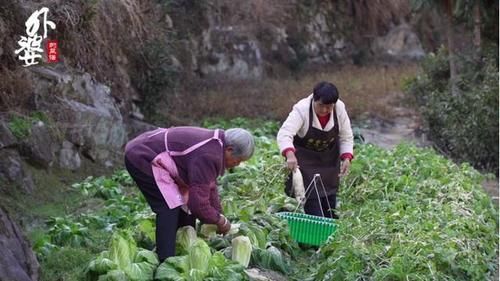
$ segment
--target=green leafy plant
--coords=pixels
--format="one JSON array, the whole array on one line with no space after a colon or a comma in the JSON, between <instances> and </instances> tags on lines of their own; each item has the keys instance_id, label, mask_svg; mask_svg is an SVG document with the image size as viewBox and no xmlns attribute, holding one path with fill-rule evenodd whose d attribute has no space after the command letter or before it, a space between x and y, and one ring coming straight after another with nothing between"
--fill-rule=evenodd
<instances>
[{"instance_id":1,"label":"green leafy plant","mask_svg":"<svg viewBox=\"0 0 500 281\"><path fill-rule=\"evenodd\" d=\"M482 62L478 63L465 57L460 58L463 71L459 77L457 84L460 91L460 95L453 95L448 91L449 75L446 52L442 49L436 54L429 55L422 64L423 72L407 85L407 92L414 96L426 121L426 127L430 137L439 149L459 162L469 162L477 168L498 174L498 142L499 138L498 83L498 47L486 50Z\"/></svg>"},{"instance_id":2,"label":"green leafy plant","mask_svg":"<svg viewBox=\"0 0 500 281\"><path fill-rule=\"evenodd\" d=\"M51 241L54 244L62 246L66 245L75 246L73 247L83 246L89 243L88 236L89 232L87 227L82 224L78 222L74 222L71 218L58 217L54 217L49 219L47 223L50 227L48 233L50 235Z\"/></svg>"},{"instance_id":3,"label":"green leafy plant","mask_svg":"<svg viewBox=\"0 0 500 281\"><path fill-rule=\"evenodd\" d=\"M153 280L155 270L159 263L156 255L154 252L138 248L129 231L120 231L114 233L110 242L109 251L104 251L94 260L89 263L85 270L86 281L109 280Z\"/></svg>"},{"instance_id":4,"label":"green leafy plant","mask_svg":"<svg viewBox=\"0 0 500 281\"><path fill-rule=\"evenodd\" d=\"M27 118L22 117L18 117L16 116L11 119L8 124L9 124L9 128L12 133L16 138L21 139L25 138L29 136L31 132L31 128L32 124L30 120Z\"/></svg>"},{"instance_id":5,"label":"green leafy plant","mask_svg":"<svg viewBox=\"0 0 500 281\"><path fill-rule=\"evenodd\" d=\"M130 180L123 177L123 174L115 174L113 178L97 177L99 178L88 177L82 182L73 184L72 187L80 190L84 195L88 196L92 196L100 198L107 200L108 199L120 197L122 193L122 185L118 182L119 180L130 181Z\"/></svg>"},{"instance_id":6,"label":"green leafy plant","mask_svg":"<svg viewBox=\"0 0 500 281\"><path fill-rule=\"evenodd\" d=\"M248 266L252 252L252 245L249 238L246 236L236 236L238 237L232 239L232 260L236 261L245 267L249 267Z\"/></svg>"},{"instance_id":7,"label":"green leafy plant","mask_svg":"<svg viewBox=\"0 0 500 281\"><path fill-rule=\"evenodd\" d=\"M34 111L36 112L32 112L30 116L18 116L16 115L12 117L8 123L9 128L12 133L16 138L21 139L28 137L31 133L31 128L35 122L40 121L44 123L48 123L49 119L45 113L38 111Z\"/></svg>"},{"instance_id":8,"label":"green leafy plant","mask_svg":"<svg viewBox=\"0 0 500 281\"><path fill-rule=\"evenodd\" d=\"M216 252L212 254L212 250L205 241L197 237L192 227L184 227L178 231L177 243L182 251L176 256L167 258L158 268L155 275L155 280L164 281L173 281L171 280L181 281L194 280L192 281L203 280L247 280L246 276L243 272L244 267L237 262L228 259L220 252Z\"/></svg>"},{"instance_id":9,"label":"green leafy plant","mask_svg":"<svg viewBox=\"0 0 500 281\"><path fill-rule=\"evenodd\" d=\"M319 265L308 280L353 280L360 279L391 280L433 280L485 280L497 267L495 260L498 255L498 212L493 205L491 200L481 187L482 175L466 164L458 166L429 149L419 149L413 146L402 144L392 151L386 151L370 145L361 146L357 152L358 157L353 163L350 176L345 180L343 188L339 195L341 199L339 227L335 237L324 246L313 263Z\"/></svg>"},{"instance_id":10,"label":"green leafy plant","mask_svg":"<svg viewBox=\"0 0 500 281\"><path fill-rule=\"evenodd\" d=\"M257 148L253 157L225 174L219 181L224 214L232 222L240 225L236 232L222 236L200 227L190 234L181 251L161 264L134 268L147 271L146 275L134 274L130 266L144 261L139 247L154 248L154 215L138 190L123 171L99 181L92 179L83 181L80 187L92 196L107 180L115 181L110 186L119 185L122 192L116 196L87 198L101 203L94 212L58 219L59 229L69 229L63 236L53 232L62 241L70 241L72 236L80 237L86 233L92 238L98 230L102 240L89 239L83 248L67 242L55 243L50 234L40 235L36 249L42 253L48 249L48 258L42 259L43 264L50 266L45 272L52 272L48 280L63 278L53 272L59 269L53 258L64 248L73 253L92 250L86 275L91 280L124 280L138 278L153 280L149 272L153 268L156 280L247 280L243 265L231 260L233 251L232 238L247 236L252 248L248 266L277 272L292 280L486 280L497 270L498 242L498 211L481 188L482 175L467 164L457 165L430 149L421 149L405 143L390 151L361 143L356 146L356 158L352 163L350 175L344 178L338 196L340 202L337 233L319 248L301 246L291 238L286 221L279 218L275 213L284 210L294 211L297 205L295 200L284 195L283 186L286 173L274 139L275 131L266 128L261 136L256 137ZM96 244L109 239L121 247L112 251L110 246L105 252ZM250 126L251 122L241 118L238 124L243 127ZM236 123L222 122L217 127L233 127ZM203 257L194 263L189 258ZM184 235L178 234L178 243Z\"/></svg>"}]
</instances>

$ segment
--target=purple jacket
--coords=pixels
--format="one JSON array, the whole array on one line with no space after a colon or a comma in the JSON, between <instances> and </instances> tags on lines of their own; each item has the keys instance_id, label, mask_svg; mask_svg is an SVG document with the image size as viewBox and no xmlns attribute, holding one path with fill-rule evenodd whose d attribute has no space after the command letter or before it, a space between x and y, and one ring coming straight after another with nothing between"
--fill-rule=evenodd
<instances>
[{"instance_id":1,"label":"purple jacket","mask_svg":"<svg viewBox=\"0 0 500 281\"><path fill-rule=\"evenodd\" d=\"M204 223L215 224L219 219L222 212L219 196L217 189L217 176L224 174L224 151L225 145L221 146L217 140L212 140L204 145L186 155L172 157L177 168L180 179L188 186L189 194L188 207L194 216L198 218ZM134 167L153 178L152 162L158 154L165 152L164 132L153 135L156 131L151 131L143 133L126 144L125 155L129 161ZM173 127L168 129L168 151L177 152L183 151L198 143L214 136L214 130L194 127ZM224 145L224 132L221 129L219 137Z\"/></svg>"}]
</instances>

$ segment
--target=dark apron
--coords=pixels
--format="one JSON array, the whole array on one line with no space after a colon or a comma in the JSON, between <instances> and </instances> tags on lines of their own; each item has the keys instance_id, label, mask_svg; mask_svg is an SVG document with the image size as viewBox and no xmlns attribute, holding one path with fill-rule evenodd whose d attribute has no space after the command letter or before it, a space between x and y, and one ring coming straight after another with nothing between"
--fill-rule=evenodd
<instances>
[{"instance_id":1,"label":"dark apron","mask_svg":"<svg viewBox=\"0 0 500 281\"><path fill-rule=\"evenodd\" d=\"M304 182L304 187L306 190L311 181L316 173L320 174L326 191L326 195L318 182L317 184L319 196L321 197L332 195L336 195L339 184L340 161L339 148L339 127L336 112L332 112L334 115L334 127L328 132L317 129L312 126L313 118L312 98L309 113L309 127L306 135L302 138L295 136L293 142L296 150L295 153ZM292 196L293 194L291 172L285 184L285 191L287 195ZM305 196L317 198L316 193L313 186Z\"/></svg>"}]
</instances>

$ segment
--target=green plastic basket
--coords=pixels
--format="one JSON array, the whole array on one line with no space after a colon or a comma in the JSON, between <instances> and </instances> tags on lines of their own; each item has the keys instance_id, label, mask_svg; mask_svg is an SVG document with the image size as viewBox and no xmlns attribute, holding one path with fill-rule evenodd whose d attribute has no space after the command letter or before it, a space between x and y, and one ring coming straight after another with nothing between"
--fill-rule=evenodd
<instances>
[{"instance_id":1,"label":"green plastic basket","mask_svg":"<svg viewBox=\"0 0 500 281\"><path fill-rule=\"evenodd\" d=\"M287 220L289 227L290 234L295 241L306 244L320 246L327 240L330 235L334 234L337 228L337 225L333 219L300 213L281 212L276 214L280 217Z\"/></svg>"}]
</instances>

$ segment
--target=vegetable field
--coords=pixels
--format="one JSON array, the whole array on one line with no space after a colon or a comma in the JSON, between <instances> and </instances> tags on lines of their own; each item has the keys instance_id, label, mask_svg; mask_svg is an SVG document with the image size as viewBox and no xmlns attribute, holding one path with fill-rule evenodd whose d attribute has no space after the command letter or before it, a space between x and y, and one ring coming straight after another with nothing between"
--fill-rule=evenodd
<instances>
[{"instance_id":1,"label":"vegetable field","mask_svg":"<svg viewBox=\"0 0 500 281\"><path fill-rule=\"evenodd\" d=\"M207 226L178 230L177 254L160 265L154 253L154 216L126 171L118 171L111 177L90 178L72 186L83 193L92 207L81 213L53 218L47 222L47 231L33 242L42 265L42 277L46 280L190 280L250 280L258 268L261 274L271 273L283 280L491 280L498 268L498 211L480 185L484 177L468 165L458 166L429 149L417 148L409 144L402 144L389 152L370 145L357 144L350 174L342 181L337 232L318 248L298 244L290 237L286 222L276 216L277 211L295 211L296 200L285 196L283 189L286 173L274 137L279 127L276 123L235 119L231 123L210 121L205 126L226 128L236 126L252 128L257 142L257 149L253 158L225 174L219 181L224 212L231 221L240 225L237 231L224 237L217 235ZM79 258L77 268L68 267L68 272L54 272L55 263L64 263L64 257Z\"/></svg>"}]
</instances>

